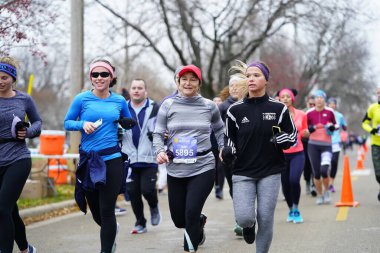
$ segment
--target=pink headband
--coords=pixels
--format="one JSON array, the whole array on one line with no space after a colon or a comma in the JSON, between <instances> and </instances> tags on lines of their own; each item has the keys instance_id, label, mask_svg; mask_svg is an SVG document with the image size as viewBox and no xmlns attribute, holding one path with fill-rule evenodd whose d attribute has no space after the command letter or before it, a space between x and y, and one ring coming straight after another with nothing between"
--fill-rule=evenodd
<instances>
[{"instance_id":1,"label":"pink headband","mask_svg":"<svg viewBox=\"0 0 380 253\"><path fill-rule=\"evenodd\" d=\"M295 100L295 98L294 93L289 89L285 88L281 90L279 94L280 98L285 92L288 93L290 96L293 103Z\"/></svg>"},{"instance_id":2,"label":"pink headband","mask_svg":"<svg viewBox=\"0 0 380 253\"><path fill-rule=\"evenodd\" d=\"M91 74L94 68L98 67L102 67L106 68L111 75L111 78L114 78L116 76L112 68L112 66L111 66L107 63L102 61L98 61L93 63L90 65L90 69L89 76L91 82Z\"/></svg>"}]
</instances>

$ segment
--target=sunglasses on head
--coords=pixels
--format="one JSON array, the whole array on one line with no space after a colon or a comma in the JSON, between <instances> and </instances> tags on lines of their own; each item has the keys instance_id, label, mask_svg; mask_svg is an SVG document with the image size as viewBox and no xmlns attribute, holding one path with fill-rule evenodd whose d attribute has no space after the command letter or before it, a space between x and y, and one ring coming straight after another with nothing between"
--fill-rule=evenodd
<instances>
[{"instance_id":1,"label":"sunglasses on head","mask_svg":"<svg viewBox=\"0 0 380 253\"><path fill-rule=\"evenodd\" d=\"M92 72L91 75L92 78L98 78L99 76L99 75L103 78L109 77L110 75L110 73L108 72Z\"/></svg>"}]
</instances>

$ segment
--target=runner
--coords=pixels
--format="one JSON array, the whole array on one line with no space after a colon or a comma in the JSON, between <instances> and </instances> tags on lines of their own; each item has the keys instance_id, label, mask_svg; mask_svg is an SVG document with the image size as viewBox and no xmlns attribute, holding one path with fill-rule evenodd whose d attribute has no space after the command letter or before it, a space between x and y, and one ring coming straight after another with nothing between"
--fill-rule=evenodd
<instances>
[{"instance_id":1,"label":"runner","mask_svg":"<svg viewBox=\"0 0 380 253\"><path fill-rule=\"evenodd\" d=\"M332 139L332 151L333 153L331 162L330 173L330 179L329 188L330 192L334 193L335 191L334 184L334 180L337 172L338 166L339 156L341 149L342 145L340 128L341 129L345 131L347 130L347 124L344 117L341 113L336 110L337 104L337 99L332 97L331 96L328 100L328 105L334 112L335 118L337 122L336 129L333 133L331 137Z\"/></svg>"},{"instance_id":2,"label":"runner","mask_svg":"<svg viewBox=\"0 0 380 253\"><path fill-rule=\"evenodd\" d=\"M378 87L377 90L378 103L374 103L370 105L363 120L362 125L363 129L371 134L371 145L372 159L374 167L375 172L375 176L378 183L380 186L380 87ZM380 190L377 196L379 202L380 200Z\"/></svg>"},{"instance_id":3,"label":"runner","mask_svg":"<svg viewBox=\"0 0 380 253\"><path fill-rule=\"evenodd\" d=\"M168 195L171 217L176 227L185 228L184 241L184 252L196 252L199 245L203 244L205 239L204 227L207 217L201 213L204 204L214 185L215 171L215 160L211 151L210 134L213 129L220 149L223 147L223 135L224 127L217 107L213 101L203 98L199 93L202 82L201 70L193 65L186 65L179 72L178 94L165 100L160 107L154 132L153 144L155 148L158 164L167 163L168 181ZM165 132L168 131L167 150L164 145Z\"/></svg>"},{"instance_id":4,"label":"runner","mask_svg":"<svg viewBox=\"0 0 380 253\"><path fill-rule=\"evenodd\" d=\"M233 195L233 201L236 221L243 229L243 238L249 245L255 241L255 225L257 220L258 228L256 246L256 253L268 252L271 244L273 234L274 212L281 182L281 172L286 168L282 149L287 149L296 143L297 137L297 132L286 106L282 103L270 98L266 92L269 78L269 69L263 62L252 62L247 66L243 64L231 68L246 75L246 84L248 88L248 93L244 100L234 104L227 110L226 129L226 135L228 139L228 146L222 150L222 161L230 164L236 155L235 165L232 169ZM254 207L257 200L257 208Z\"/></svg>"},{"instance_id":5,"label":"runner","mask_svg":"<svg viewBox=\"0 0 380 253\"><path fill-rule=\"evenodd\" d=\"M296 91L284 88L279 93L280 101L284 103L287 107L293 120L298 132L297 144L285 151L284 149L286 165L286 170L282 172L282 188L289 210L289 214L286 222L302 223L303 219L298 208L301 192L300 179L303 171L305 158L301 136L307 136L309 133L307 127L307 120L306 115L303 111L296 109L293 105L295 101Z\"/></svg>"},{"instance_id":6,"label":"runner","mask_svg":"<svg viewBox=\"0 0 380 253\"><path fill-rule=\"evenodd\" d=\"M146 220L144 216L144 206L142 196L146 199L150 208L151 220L151 225L156 226L160 223L161 219L158 203L158 197L156 185L157 179L158 166L156 162L152 143L153 139L152 134L159 106L152 100L148 98L147 85L145 81L141 79L134 79L131 84L130 89L130 94L131 98L128 104L129 110L137 123L131 130L127 130L123 137L122 146L122 153L127 154L130 160L128 165L127 192L131 202L132 208L136 218L135 225L131 232L133 234L139 234L147 232L146 224Z\"/></svg>"},{"instance_id":7,"label":"runner","mask_svg":"<svg viewBox=\"0 0 380 253\"><path fill-rule=\"evenodd\" d=\"M82 135L80 147L80 159L76 174L77 178L76 182L75 197L78 205L83 212L86 213L88 204L94 220L100 227L101 252L104 253L114 252L116 246L115 239L118 228L115 215L115 205L117 197L121 190L123 181L125 183L125 173L118 143L117 134L118 123L127 128L126 124L131 117L126 101L122 96L112 92L109 88L116 84L117 80L114 67L107 60L96 60L90 66L89 73L89 77L93 87L91 90L80 93L74 99L66 115L64 122L65 129L69 131L80 131Z\"/></svg>"},{"instance_id":8,"label":"runner","mask_svg":"<svg viewBox=\"0 0 380 253\"><path fill-rule=\"evenodd\" d=\"M311 163L313 171L314 181L317 191L317 195L316 204L320 205L324 203L327 204L331 202L331 198L329 188L329 179L328 170L331 164L332 153L331 142L331 136L335 129L336 122L333 110L330 108L325 106L326 97L326 93L321 90L314 91L315 103L315 107L307 111L307 122L310 135L308 145L308 153Z\"/></svg>"},{"instance_id":9,"label":"runner","mask_svg":"<svg viewBox=\"0 0 380 253\"><path fill-rule=\"evenodd\" d=\"M27 94L15 89L18 79L18 63L13 57L0 57L0 119L1 123L0 130L0 252L11 253L13 249L14 240L22 253L33 253L37 252L36 248L29 244L26 237L25 225L19 214L17 203L28 176L31 170L31 156L25 141L26 138L33 138L40 135L42 122L33 99ZM31 122L25 122L26 117Z\"/></svg>"}]
</instances>

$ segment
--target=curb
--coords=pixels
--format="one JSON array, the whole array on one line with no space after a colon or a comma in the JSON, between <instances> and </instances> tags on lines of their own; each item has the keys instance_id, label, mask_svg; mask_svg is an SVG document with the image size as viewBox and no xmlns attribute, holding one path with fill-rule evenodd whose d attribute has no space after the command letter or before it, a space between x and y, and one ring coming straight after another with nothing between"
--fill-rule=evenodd
<instances>
[{"instance_id":1,"label":"curb","mask_svg":"<svg viewBox=\"0 0 380 253\"><path fill-rule=\"evenodd\" d=\"M31 208L24 209L19 211L21 218L32 217L44 214L45 213L59 209L67 207L71 207L71 206L75 205L75 200L68 200L64 201L55 203L49 204L44 205Z\"/></svg>"}]
</instances>

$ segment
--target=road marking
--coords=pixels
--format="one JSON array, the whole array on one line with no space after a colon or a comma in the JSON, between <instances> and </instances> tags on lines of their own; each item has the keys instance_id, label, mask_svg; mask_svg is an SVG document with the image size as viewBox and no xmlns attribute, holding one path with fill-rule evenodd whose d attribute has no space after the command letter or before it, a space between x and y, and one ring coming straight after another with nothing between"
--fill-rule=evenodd
<instances>
[{"instance_id":1,"label":"road marking","mask_svg":"<svg viewBox=\"0 0 380 253\"><path fill-rule=\"evenodd\" d=\"M343 221L347 220L348 213L349 207L339 207L339 209L336 217L336 221Z\"/></svg>"}]
</instances>

